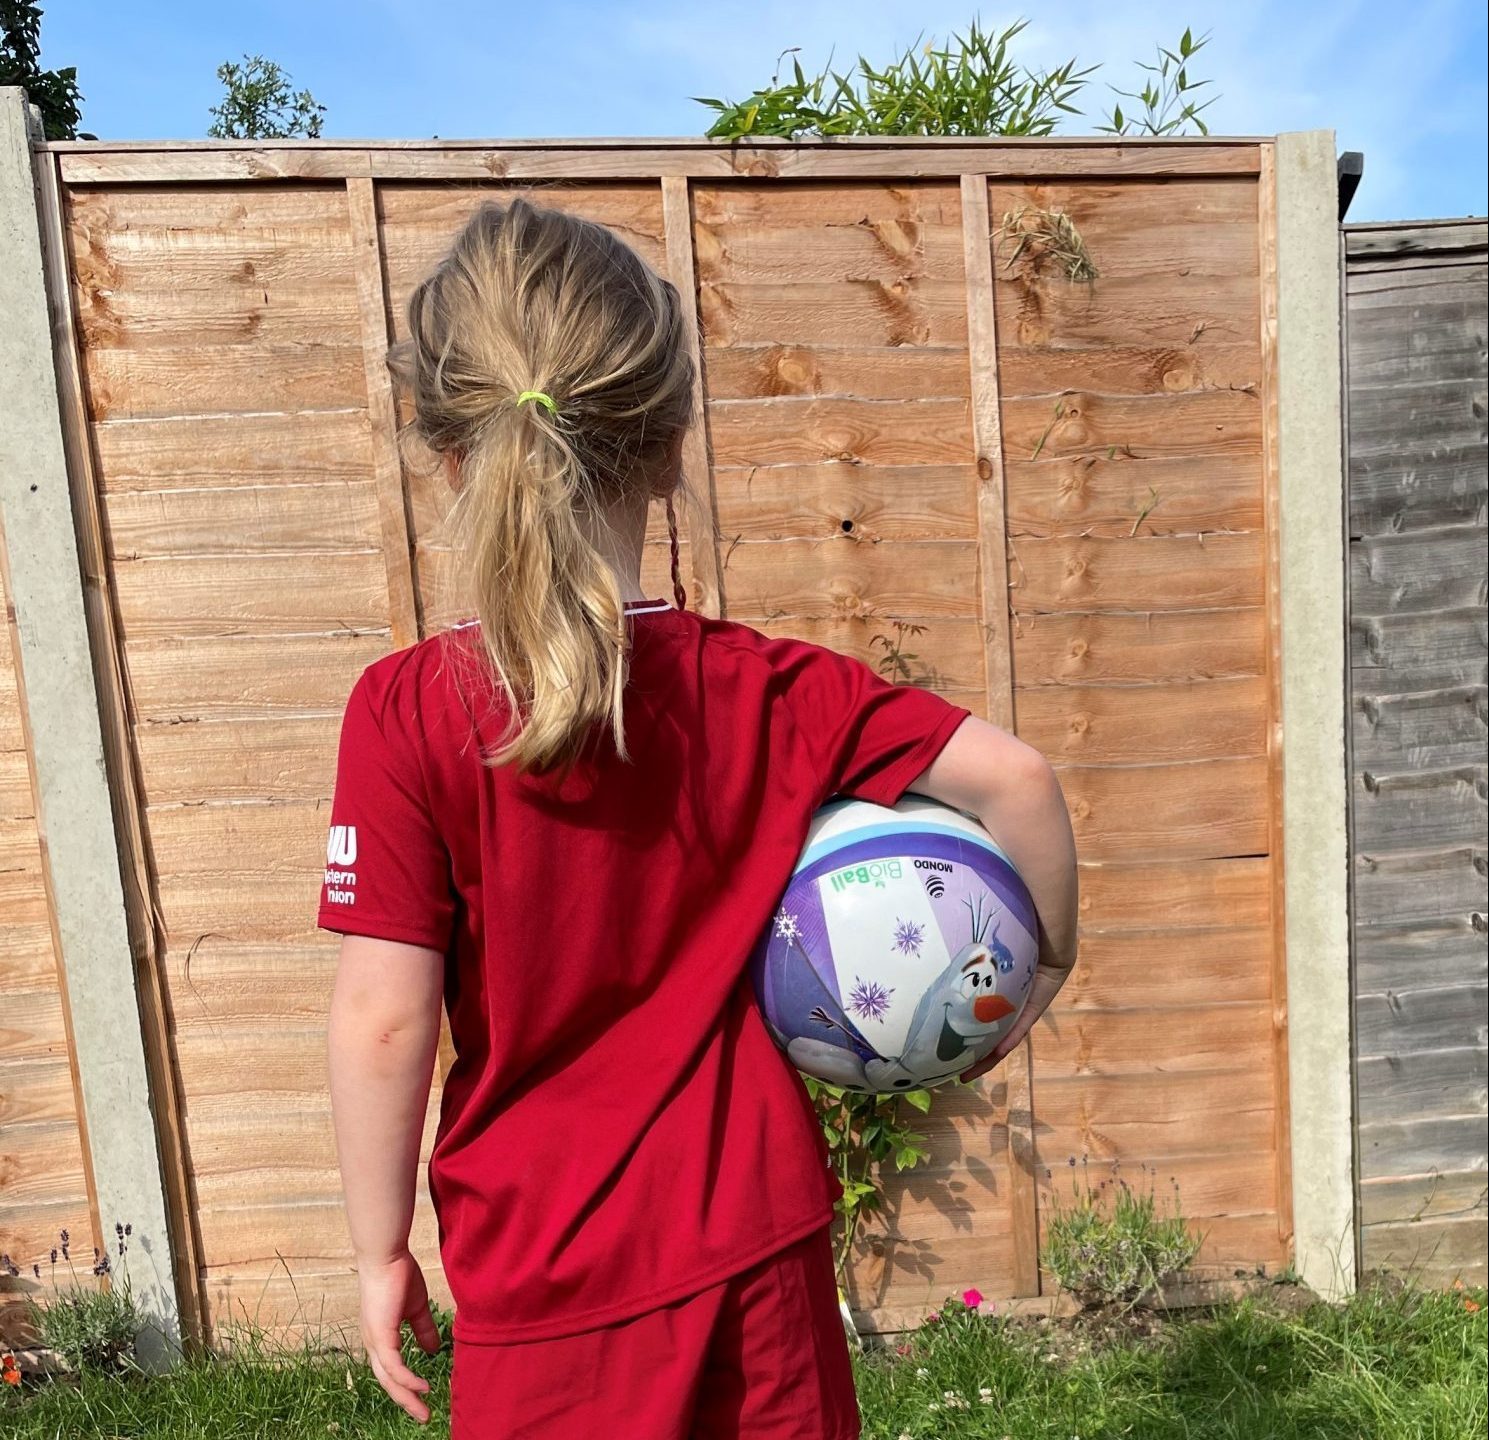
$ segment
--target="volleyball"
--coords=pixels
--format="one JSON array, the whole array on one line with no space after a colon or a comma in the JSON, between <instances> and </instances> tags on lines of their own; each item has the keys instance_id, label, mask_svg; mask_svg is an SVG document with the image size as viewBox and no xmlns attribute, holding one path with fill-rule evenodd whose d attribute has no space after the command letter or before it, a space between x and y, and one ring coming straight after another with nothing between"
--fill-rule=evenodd
<instances>
[{"instance_id":1,"label":"volleyball","mask_svg":"<svg viewBox=\"0 0 1489 1440\"><path fill-rule=\"evenodd\" d=\"M784 895L751 956L751 975L762 1014L775 1041L801 1072L850 1091L885 1093L930 1087L948 1081L986 1057L1014 1025L1032 986L1038 952L1038 923L1032 901L1012 862L974 818L922 796L907 796L892 809L850 798L833 801L819 809Z\"/></svg>"}]
</instances>

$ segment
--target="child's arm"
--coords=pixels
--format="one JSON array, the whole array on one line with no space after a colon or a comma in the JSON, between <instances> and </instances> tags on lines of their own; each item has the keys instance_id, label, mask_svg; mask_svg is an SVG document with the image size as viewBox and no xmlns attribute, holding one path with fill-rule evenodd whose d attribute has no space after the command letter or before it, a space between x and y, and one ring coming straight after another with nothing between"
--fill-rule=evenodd
<instances>
[{"instance_id":1,"label":"child's arm","mask_svg":"<svg viewBox=\"0 0 1489 1440\"><path fill-rule=\"evenodd\" d=\"M439 1344L422 1274L408 1250L421 1140L439 1036L444 959L436 950L348 934L343 939L329 1022L330 1084L334 1126L347 1213L359 1279L362 1336L374 1374L391 1398L421 1423L430 1416L420 1397L430 1386L403 1363L400 1351L401 1324L407 1320L424 1351L434 1353Z\"/></svg>"},{"instance_id":2,"label":"child's arm","mask_svg":"<svg viewBox=\"0 0 1489 1440\"><path fill-rule=\"evenodd\" d=\"M959 726L933 762L911 786L913 790L977 816L1017 866L1034 901L1041 927L1039 964L1027 1004L1015 1025L986 1060L967 1072L963 1078L972 1079L990 1069L1020 1044L1070 975L1076 956L1078 890L1074 839L1064 798L1053 770L1037 751L995 726L970 716Z\"/></svg>"}]
</instances>

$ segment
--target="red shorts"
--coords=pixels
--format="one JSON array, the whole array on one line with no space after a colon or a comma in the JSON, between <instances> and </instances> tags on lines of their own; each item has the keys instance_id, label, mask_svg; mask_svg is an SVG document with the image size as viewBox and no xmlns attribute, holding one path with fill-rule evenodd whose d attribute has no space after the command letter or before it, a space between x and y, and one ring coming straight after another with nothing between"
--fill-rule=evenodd
<instances>
[{"instance_id":1,"label":"red shorts","mask_svg":"<svg viewBox=\"0 0 1489 1440\"><path fill-rule=\"evenodd\" d=\"M839 1312L830 1234L825 1228L722 1284L631 1320L564 1339L499 1344L456 1343L451 1388L451 1440L715 1440L858 1440L859 1420L846 1337Z\"/></svg>"}]
</instances>

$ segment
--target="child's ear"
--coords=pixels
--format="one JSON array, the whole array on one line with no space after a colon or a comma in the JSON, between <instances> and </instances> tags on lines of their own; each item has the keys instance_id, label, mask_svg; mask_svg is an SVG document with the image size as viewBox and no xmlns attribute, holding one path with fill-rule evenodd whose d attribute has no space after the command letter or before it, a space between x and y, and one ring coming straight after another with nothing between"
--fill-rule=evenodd
<instances>
[{"instance_id":1,"label":"child's ear","mask_svg":"<svg viewBox=\"0 0 1489 1440\"><path fill-rule=\"evenodd\" d=\"M461 455L459 451L451 450L443 453L441 457L441 466L446 480L452 491L458 493L461 487Z\"/></svg>"}]
</instances>

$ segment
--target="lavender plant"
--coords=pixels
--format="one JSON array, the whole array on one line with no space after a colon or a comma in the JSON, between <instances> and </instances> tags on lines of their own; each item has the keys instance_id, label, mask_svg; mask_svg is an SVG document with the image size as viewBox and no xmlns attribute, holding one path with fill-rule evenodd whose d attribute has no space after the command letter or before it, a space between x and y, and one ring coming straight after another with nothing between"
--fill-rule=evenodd
<instances>
[{"instance_id":1,"label":"lavender plant","mask_svg":"<svg viewBox=\"0 0 1489 1440\"><path fill-rule=\"evenodd\" d=\"M145 1323L132 1297L127 1274L116 1274L109 1251L93 1248L89 1273L102 1284L89 1284L80 1277L78 1263L73 1257L69 1230L60 1230L58 1245L50 1248L45 1278L40 1261L32 1264L33 1278L49 1282L51 1294L31 1301L31 1317L42 1347L55 1352L72 1371L116 1372L133 1366L136 1338ZM129 1248L133 1225L120 1222L115 1225L115 1258L123 1258ZM13 1278L22 1273L9 1255L0 1256L0 1269Z\"/></svg>"}]
</instances>

